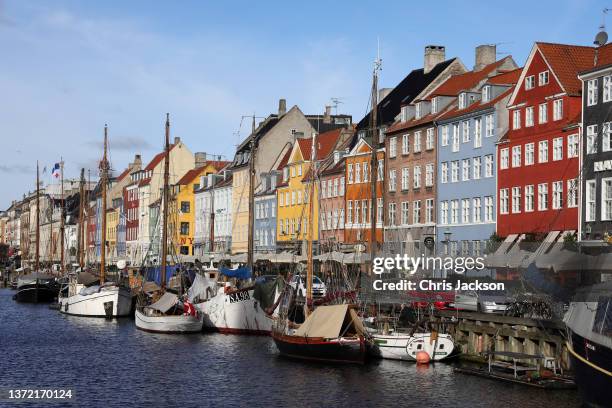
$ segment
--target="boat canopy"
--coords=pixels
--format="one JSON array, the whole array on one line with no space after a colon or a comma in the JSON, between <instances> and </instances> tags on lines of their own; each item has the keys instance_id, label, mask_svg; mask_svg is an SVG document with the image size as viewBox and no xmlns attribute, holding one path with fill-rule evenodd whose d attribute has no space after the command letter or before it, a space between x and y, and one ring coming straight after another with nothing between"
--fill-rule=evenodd
<instances>
[{"instance_id":1,"label":"boat canopy","mask_svg":"<svg viewBox=\"0 0 612 408\"><path fill-rule=\"evenodd\" d=\"M176 304L178 300L178 296L176 294L169 292L165 292L159 300L147 307L152 309L160 311L162 313L166 312Z\"/></svg>"},{"instance_id":2,"label":"boat canopy","mask_svg":"<svg viewBox=\"0 0 612 408\"><path fill-rule=\"evenodd\" d=\"M311 337L334 338L354 334L363 334L364 328L355 311L346 304L332 305L320 306L315 309L301 325L295 333L296 336Z\"/></svg>"},{"instance_id":3,"label":"boat canopy","mask_svg":"<svg viewBox=\"0 0 612 408\"><path fill-rule=\"evenodd\" d=\"M250 279L252 275L250 268L248 266L244 266L235 269L225 268L221 268L220 267L219 272L224 275L231 278L244 279Z\"/></svg>"}]
</instances>

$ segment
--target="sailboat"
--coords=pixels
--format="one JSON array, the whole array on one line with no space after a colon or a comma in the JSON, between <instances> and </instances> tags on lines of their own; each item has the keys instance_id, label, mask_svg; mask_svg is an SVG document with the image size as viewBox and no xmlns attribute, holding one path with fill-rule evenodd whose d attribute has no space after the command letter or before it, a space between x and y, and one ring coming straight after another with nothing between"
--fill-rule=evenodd
<instances>
[{"instance_id":1,"label":"sailboat","mask_svg":"<svg viewBox=\"0 0 612 408\"><path fill-rule=\"evenodd\" d=\"M366 360L369 344L366 338L367 333L358 315L355 305L345 303L317 306L314 310L313 293L313 208L315 197L314 181L316 177L316 134L312 136L312 181L310 185L309 201L307 265L306 280L307 284L305 302L300 304L297 294L298 290L286 290L283 294L278 318L272 330L272 337L281 355L292 358L325 362L342 363L354 363L363 364ZM299 322L301 315L303 310L304 322Z\"/></svg>"},{"instance_id":2,"label":"sailboat","mask_svg":"<svg viewBox=\"0 0 612 408\"><path fill-rule=\"evenodd\" d=\"M101 238L100 269L98 278L84 272L70 274L68 278L68 284L63 287L58 297L59 309L62 314L90 317L104 317L108 318L129 316L132 302L131 292L129 288L112 281L106 281L106 226L107 190L109 163L107 157L108 135L108 129L105 124L104 133L104 151L100 167L101 176L100 180L101 196ZM83 172L81 172L81 187L84 182ZM78 222L82 223L82 216Z\"/></svg>"},{"instance_id":3,"label":"sailboat","mask_svg":"<svg viewBox=\"0 0 612 408\"><path fill-rule=\"evenodd\" d=\"M170 128L169 115L167 113L165 129L165 146L163 192L162 202L163 206L162 216L161 275L161 285L158 290L147 292L145 286L147 282L143 278L143 286L138 298L135 314L136 328L145 331L163 333L197 333L202 331L203 321L203 316L189 300L188 293L180 295L166 287L168 247L168 220L169 190L169 165L170 151L169 138Z\"/></svg>"},{"instance_id":4,"label":"sailboat","mask_svg":"<svg viewBox=\"0 0 612 408\"><path fill-rule=\"evenodd\" d=\"M36 246L34 272L27 274L18 276L17 281L17 292L14 296L14 299L19 302L32 303L48 303L53 301L57 296L59 287L54 277L50 275L41 272L39 259L40 257L40 192L39 165L37 160L36 191Z\"/></svg>"}]
</instances>

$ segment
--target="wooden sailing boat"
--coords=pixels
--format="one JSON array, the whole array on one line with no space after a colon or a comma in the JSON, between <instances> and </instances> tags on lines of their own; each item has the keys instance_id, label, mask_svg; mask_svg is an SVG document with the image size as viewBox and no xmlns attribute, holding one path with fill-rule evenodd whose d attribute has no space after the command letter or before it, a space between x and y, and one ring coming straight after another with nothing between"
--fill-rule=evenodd
<instances>
[{"instance_id":1,"label":"wooden sailing boat","mask_svg":"<svg viewBox=\"0 0 612 408\"><path fill-rule=\"evenodd\" d=\"M104 133L104 151L100 167L101 211L101 258L98 278L83 271L70 274L67 287L62 289L58 298L60 313L88 317L104 317L108 318L129 316L132 304L130 289L116 282L106 280L106 225L107 191L109 164L107 155L108 137L108 129L105 124ZM81 175L81 193L84 176L82 170ZM83 221L81 216L79 223ZM83 225L79 225L80 230Z\"/></svg>"},{"instance_id":2,"label":"wooden sailing boat","mask_svg":"<svg viewBox=\"0 0 612 408\"><path fill-rule=\"evenodd\" d=\"M290 310L300 306L296 301L295 290L286 290L281 301L281 308L278 319L272 331L272 336L277 347L282 355L293 358L325 362L344 363L364 363L367 355L366 333L361 321L358 316L354 305L348 304L322 305L311 311L314 306L313 297L313 209L315 197L316 162L316 133L312 136L312 151L311 179L309 197L307 272L306 279L307 284L306 297L303 309L305 320L300 324L291 319Z\"/></svg>"},{"instance_id":3,"label":"wooden sailing boat","mask_svg":"<svg viewBox=\"0 0 612 408\"><path fill-rule=\"evenodd\" d=\"M14 298L17 302L38 303L48 303L53 301L57 296L59 288L54 277L50 275L40 272L40 192L39 165L37 160L36 171L36 230L35 228L36 244L34 270L32 273L19 276L17 280L17 292Z\"/></svg>"},{"instance_id":4,"label":"wooden sailing boat","mask_svg":"<svg viewBox=\"0 0 612 408\"><path fill-rule=\"evenodd\" d=\"M143 279L143 289L139 296L135 314L136 327L141 330L162 333L194 333L201 332L203 323L203 316L186 299L182 301L178 294L166 287L168 247L168 208L170 196L169 191L169 163L170 153L169 136L170 128L169 115L167 114L165 129L164 175L162 197L162 234L161 257L161 284L159 289L147 294L144 289L145 279Z\"/></svg>"}]
</instances>

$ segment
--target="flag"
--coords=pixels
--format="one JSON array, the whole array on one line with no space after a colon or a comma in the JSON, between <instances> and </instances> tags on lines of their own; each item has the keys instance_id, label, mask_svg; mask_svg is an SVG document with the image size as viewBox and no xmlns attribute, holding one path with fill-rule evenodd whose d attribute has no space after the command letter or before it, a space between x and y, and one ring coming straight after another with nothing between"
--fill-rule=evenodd
<instances>
[{"instance_id":1,"label":"flag","mask_svg":"<svg viewBox=\"0 0 612 408\"><path fill-rule=\"evenodd\" d=\"M196 316L197 314L196 310L192 303L191 303L187 300L186 299L183 303L183 309L184 311L183 315L187 315Z\"/></svg>"},{"instance_id":2,"label":"flag","mask_svg":"<svg viewBox=\"0 0 612 408\"><path fill-rule=\"evenodd\" d=\"M58 178L60 177L60 163L55 163L52 169L52 171L51 173L53 177Z\"/></svg>"}]
</instances>

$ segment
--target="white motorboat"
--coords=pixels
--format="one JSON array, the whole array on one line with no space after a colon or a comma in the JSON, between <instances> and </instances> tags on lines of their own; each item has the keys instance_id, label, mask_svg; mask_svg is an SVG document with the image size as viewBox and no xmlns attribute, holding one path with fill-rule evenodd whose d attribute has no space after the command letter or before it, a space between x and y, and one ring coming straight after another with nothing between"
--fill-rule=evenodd
<instances>
[{"instance_id":1,"label":"white motorboat","mask_svg":"<svg viewBox=\"0 0 612 408\"><path fill-rule=\"evenodd\" d=\"M138 307L135 312L135 320L137 328L144 331L160 333L198 333L202 331L203 319L203 315L195 307L192 313L189 312L190 307L185 307L185 302L181 305L176 294L169 292L165 292L157 301L149 305Z\"/></svg>"},{"instance_id":2,"label":"white motorboat","mask_svg":"<svg viewBox=\"0 0 612 408\"><path fill-rule=\"evenodd\" d=\"M378 333L372 334L374 345L372 352L374 356L386 359L390 359L410 361L416 361L416 354L420 351L425 351L429 356L431 361L440 361L450 356L454 349L454 341L451 335L433 332L407 334L400 332L393 331L386 334Z\"/></svg>"},{"instance_id":3,"label":"white motorboat","mask_svg":"<svg viewBox=\"0 0 612 408\"><path fill-rule=\"evenodd\" d=\"M60 312L64 314L88 317L106 317L108 318L129 316L131 310L132 300L131 292L129 288L110 282L106 282L102 285L96 284L87 287L82 278L79 284L79 276L74 274L69 277L68 285L61 290L58 298L59 308ZM84 276L86 281L92 281Z\"/></svg>"}]
</instances>

